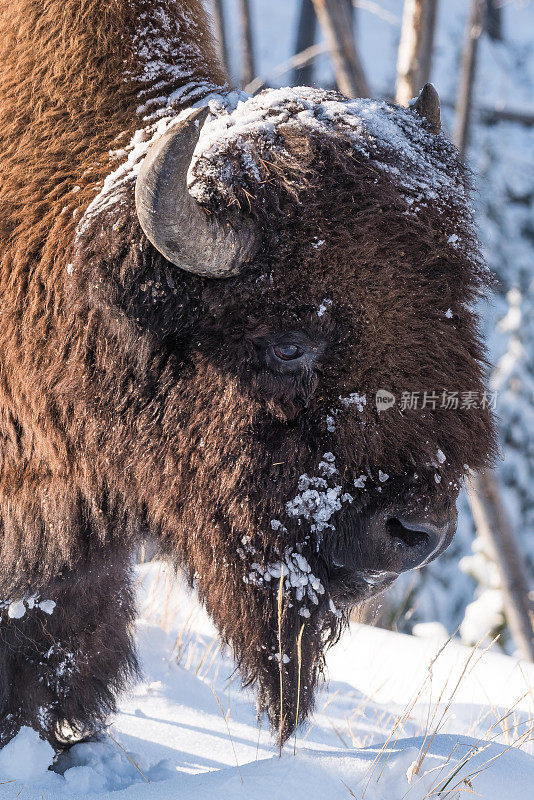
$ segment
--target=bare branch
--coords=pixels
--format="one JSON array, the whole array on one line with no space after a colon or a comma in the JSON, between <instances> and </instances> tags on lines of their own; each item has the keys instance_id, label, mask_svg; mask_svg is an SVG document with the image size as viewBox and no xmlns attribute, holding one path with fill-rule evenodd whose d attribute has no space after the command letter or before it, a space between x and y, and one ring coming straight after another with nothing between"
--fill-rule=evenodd
<instances>
[{"instance_id":1,"label":"bare branch","mask_svg":"<svg viewBox=\"0 0 534 800\"><path fill-rule=\"evenodd\" d=\"M318 56L328 51L328 46L326 42L320 42L309 47L272 69L267 79L260 76L255 78L243 88L250 94L254 94L266 86L269 78L273 79L285 74L295 67L300 67L312 62Z\"/></svg>"}]
</instances>

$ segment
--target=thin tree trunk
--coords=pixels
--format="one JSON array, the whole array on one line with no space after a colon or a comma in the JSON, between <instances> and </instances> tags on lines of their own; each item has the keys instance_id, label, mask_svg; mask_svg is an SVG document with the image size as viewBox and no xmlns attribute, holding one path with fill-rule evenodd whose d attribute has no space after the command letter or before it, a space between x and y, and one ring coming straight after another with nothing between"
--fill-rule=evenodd
<instances>
[{"instance_id":1,"label":"thin tree trunk","mask_svg":"<svg viewBox=\"0 0 534 800\"><path fill-rule=\"evenodd\" d=\"M218 45L219 57L227 76L229 71L228 52L225 22L224 17L223 0L213 0L213 5L212 3L215 34Z\"/></svg>"},{"instance_id":2,"label":"thin tree trunk","mask_svg":"<svg viewBox=\"0 0 534 800\"><path fill-rule=\"evenodd\" d=\"M370 93L368 84L355 45L352 24L352 16L349 12L346 0L313 0L317 17L327 40L336 77L337 84L341 92L350 97L369 97Z\"/></svg>"},{"instance_id":3,"label":"thin tree trunk","mask_svg":"<svg viewBox=\"0 0 534 800\"><path fill-rule=\"evenodd\" d=\"M317 20L314 7L312 0L301 0L300 10L295 47L295 56L306 50L314 44L316 35L317 25ZM313 61L295 69L292 76L292 85L296 86L301 85L311 85L313 77Z\"/></svg>"},{"instance_id":4,"label":"thin tree trunk","mask_svg":"<svg viewBox=\"0 0 534 800\"><path fill-rule=\"evenodd\" d=\"M506 619L513 639L522 657L526 660L534 662L534 633L532 609L529 597L529 588L527 575L517 539L508 521L506 513L501 501L495 476L488 470L471 476L468 486L468 496L478 535L487 544L499 570L504 601Z\"/></svg>"},{"instance_id":5,"label":"thin tree trunk","mask_svg":"<svg viewBox=\"0 0 534 800\"><path fill-rule=\"evenodd\" d=\"M456 118L454 140L462 156L464 156L468 147L472 106L473 87L475 78L478 46L479 39L483 30L484 10L485 0L473 0L468 20L466 39L462 60L459 87L456 105Z\"/></svg>"},{"instance_id":6,"label":"thin tree trunk","mask_svg":"<svg viewBox=\"0 0 534 800\"><path fill-rule=\"evenodd\" d=\"M242 40L242 61L241 80L242 86L249 84L255 75L253 40L250 7L249 0L240 0L240 8Z\"/></svg>"},{"instance_id":7,"label":"thin tree trunk","mask_svg":"<svg viewBox=\"0 0 534 800\"><path fill-rule=\"evenodd\" d=\"M424 41L421 53L420 62L420 67L419 82L421 87L425 85L431 79L433 58L435 33L438 8L438 0L428 0L428 10L426 16L426 20Z\"/></svg>"},{"instance_id":8,"label":"thin tree trunk","mask_svg":"<svg viewBox=\"0 0 534 800\"><path fill-rule=\"evenodd\" d=\"M488 35L493 41L501 41L503 37L502 28L502 6L498 0L486 0L486 11L485 28Z\"/></svg>"},{"instance_id":9,"label":"thin tree trunk","mask_svg":"<svg viewBox=\"0 0 534 800\"><path fill-rule=\"evenodd\" d=\"M420 90L429 79L431 71L434 35L437 11L437 0L405 0L397 63L396 102L406 107L409 102Z\"/></svg>"}]
</instances>

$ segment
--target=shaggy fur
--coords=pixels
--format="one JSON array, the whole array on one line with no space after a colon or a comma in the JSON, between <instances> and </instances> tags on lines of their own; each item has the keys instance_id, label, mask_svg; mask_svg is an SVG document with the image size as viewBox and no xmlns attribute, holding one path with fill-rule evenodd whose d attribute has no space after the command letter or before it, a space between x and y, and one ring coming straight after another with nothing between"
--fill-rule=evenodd
<instances>
[{"instance_id":1,"label":"shaggy fur","mask_svg":"<svg viewBox=\"0 0 534 800\"><path fill-rule=\"evenodd\" d=\"M128 141L147 108L158 110L158 96L182 92L207 93L224 79L216 66L200 2L155 0L14 0L0 10L2 132L0 376L0 597L7 602L36 595L57 602L52 615L30 608L21 620L1 615L0 740L7 741L22 724L30 724L59 747L65 722L78 731L94 731L113 707L113 697L136 667L128 630L133 614L126 553L149 533L171 560L184 567L236 657L245 679L258 685L260 709L266 709L274 726L280 722L276 579L257 578L292 552L303 556L325 592L306 602L306 617L293 589L285 586L282 623L284 736L294 727L297 684L296 640L303 621L301 720L310 712L326 644L336 638L352 606L369 594L362 571L395 569L395 555L374 538L372 519L406 509L443 513L453 506L465 469L486 466L494 445L490 412L478 409L377 412L371 401L376 391L482 390L482 351L470 305L483 287L479 269L465 253L477 246L463 208L449 208L444 216L430 202L416 215L406 215L406 202L368 158L356 156L346 140L301 134L295 125L282 132L284 149L260 153L266 170L248 211L263 231L263 248L238 278L209 281L171 266L144 238L135 215L132 179L119 202L86 220L75 237L75 227L116 162L108 154ZM315 537L286 507L298 493L301 475L319 476L323 454L334 453L336 470L324 482L351 494L323 534ZM265 362L265 348L286 331L298 331L320 349L316 369L286 373ZM370 398L362 413L338 400L356 391ZM451 146L439 136L432 144L446 163L456 162ZM468 250L453 248L447 236L461 225ZM214 193L211 211L225 217L227 204ZM365 489L356 491L353 481L366 474ZM332 300L327 314L316 313L325 298ZM437 449L446 454L446 463L436 464ZM335 408L335 427L326 423Z\"/></svg>"}]
</instances>

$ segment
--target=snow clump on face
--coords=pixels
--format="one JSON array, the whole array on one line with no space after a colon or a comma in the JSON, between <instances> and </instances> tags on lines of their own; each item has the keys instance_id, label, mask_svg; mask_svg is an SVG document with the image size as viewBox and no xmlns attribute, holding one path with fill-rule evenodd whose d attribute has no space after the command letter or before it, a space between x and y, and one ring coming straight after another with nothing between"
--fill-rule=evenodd
<instances>
[{"instance_id":1,"label":"snow clump on face","mask_svg":"<svg viewBox=\"0 0 534 800\"><path fill-rule=\"evenodd\" d=\"M322 476L327 477L331 477L338 472L337 468L335 466L335 458L332 452L328 452L323 455L323 460L319 464L318 469Z\"/></svg>"},{"instance_id":2,"label":"snow clump on face","mask_svg":"<svg viewBox=\"0 0 534 800\"><path fill-rule=\"evenodd\" d=\"M248 577L248 581L257 585L261 585L282 579L285 592L294 590L296 600L300 602L307 599L317 606L319 602L319 596L324 594L325 590L320 580L312 574L310 565L305 557L288 547L281 559L264 567L257 563L252 563L252 570Z\"/></svg>"},{"instance_id":3,"label":"snow clump on face","mask_svg":"<svg viewBox=\"0 0 534 800\"><path fill-rule=\"evenodd\" d=\"M50 616L53 613L56 606L55 602L51 600L41 600L37 594L17 600L9 600L0 603L0 609L7 608L7 614L10 619L18 620L23 618L28 610L39 609Z\"/></svg>"},{"instance_id":4,"label":"snow clump on face","mask_svg":"<svg viewBox=\"0 0 534 800\"><path fill-rule=\"evenodd\" d=\"M15 601L8 604L8 617L11 619L19 619L23 618L26 612L26 607L23 601Z\"/></svg>"},{"instance_id":5,"label":"snow clump on face","mask_svg":"<svg viewBox=\"0 0 534 800\"><path fill-rule=\"evenodd\" d=\"M357 392L355 392L346 397L339 396L339 398L343 406L347 408L354 405L360 413L364 411L364 407L367 405L366 395L361 395Z\"/></svg>"},{"instance_id":6,"label":"snow clump on face","mask_svg":"<svg viewBox=\"0 0 534 800\"><path fill-rule=\"evenodd\" d=\"M317 314L318 317L322 317L326 313L328 309L332 304L332 300L328 298L325 298L321 303L318 309Z\"/></svg>"},{"instance_id":7,"label":"snow clump on face","mask_svg":"<svg viewBox=\"0 0 534 800\"><path fill-rule=\"evenodd\" d=\"M333 415L327 415L326 420L326 427L328 432L332 433L336 431L336 428L335 419Z\"/></svg>"},{"instance_id":8,"label":"snow clump on face","mask_svg":"<svg viewBox=\"0 0 534 800\"><path fill-rule=\"evenodd\" d=\"M299 525L302 520L310 521L310 532L315 533L320 533L327 529L335 530L330 521L331 517L342 508L342 504L353 502L351 494L344 493L341 486L329 487L325 479L304 474L300 477L298 487L298 494L291 500L286 503L286 511L288 515L299 519Z\"/></svg>"}]
</instances>

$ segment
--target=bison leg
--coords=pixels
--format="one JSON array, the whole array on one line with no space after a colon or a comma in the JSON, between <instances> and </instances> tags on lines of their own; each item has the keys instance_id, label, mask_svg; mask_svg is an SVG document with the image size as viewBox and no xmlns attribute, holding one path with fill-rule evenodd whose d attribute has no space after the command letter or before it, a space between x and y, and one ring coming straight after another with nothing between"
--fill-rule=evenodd
<instances>
[{"instance_id":1,"label":"bison leg","mask_svg":"<svg viewBox=\"0 0 534 800\"><path fill-rule=\"evenodd\" d=\"M64 572L35 594L3 604L0 626L0 747L10 740L24 724L34 728L55 747L59 749L77 740L99 732L108 714L114 710L116 694L136 672L137 666L130 629L134 614L134 608L127 553L104 553Z\"/></svg>"}]
</instances>

